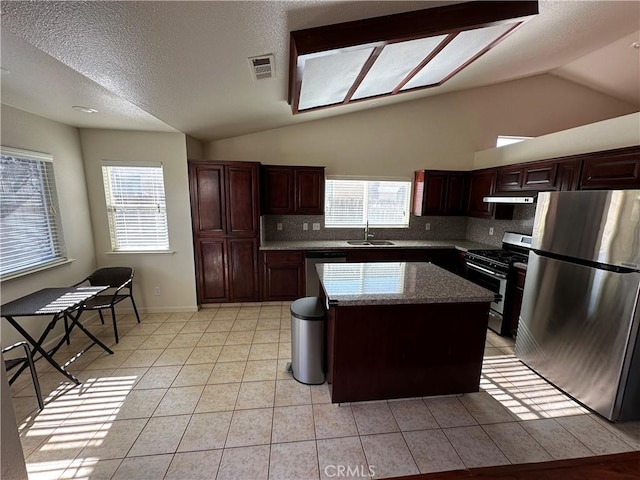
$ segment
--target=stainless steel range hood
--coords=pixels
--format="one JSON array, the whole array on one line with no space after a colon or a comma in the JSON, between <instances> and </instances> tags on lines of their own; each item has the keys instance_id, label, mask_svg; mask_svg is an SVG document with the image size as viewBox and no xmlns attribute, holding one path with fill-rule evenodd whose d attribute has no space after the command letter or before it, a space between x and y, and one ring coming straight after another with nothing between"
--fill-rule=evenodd
<instances>
[{"instance_id":1,"label":"stainless steel range hood","mask_svg":"<svg viewBox=\"0 0 640 480\"><path fill-rule=\"evenodd\" d=\"M537 192L506 192L502 193L498 193L488 196L483 197L483 201L489 203L514 204L535 204L537 197Z\"/></svg>"}]
</instances>

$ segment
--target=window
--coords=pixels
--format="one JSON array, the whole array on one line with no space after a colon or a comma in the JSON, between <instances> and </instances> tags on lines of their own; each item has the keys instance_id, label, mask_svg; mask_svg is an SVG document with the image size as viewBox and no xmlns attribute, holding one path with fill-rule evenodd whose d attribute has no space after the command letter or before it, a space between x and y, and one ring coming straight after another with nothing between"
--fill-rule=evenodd
<instances>
[{"instance_id":1,"label":"window","mask_svg":"<svg viewBox=\"0 0 640 480\"><path fill-rule=\"evenodd\" d=\"M496 147L500 147L512 144L521 142L535 137L513 136L498 136L497 139L496 143Z\"/></svg>"},{"instance_id":2,"label":"window","mask_svg":"<svg viewBox=\"0 0 640 480\"><path fill-rule=\"evenodd\" d=\"M411 181L387 180L326 179L325 210L325 227L356 227L363 228L367 223L372 227L380 228L409 227L409 218Z\"/></svg>"},{"instance_id":3,"label":"window","mask_svg":"<svg viewBox=\"0 0 640 480\"><path fill-rule=\"evenodd\" d=\"M161 164L134 164L119 162L103 162L102 168L111 241L112 251L146 251L169 250L165 195L163 177L163 169Z\"/></svg>"},{"instance_id":4,"label":"window","mask_svg":"<svg viewBox=\"0 0 640 480\"><path fill-rule=\"evenodd\" d=\"M52 156L4 147L0 147L0 277L6 278L66 260L66 254L58 204Z\"/></svg>"}]
</instances>

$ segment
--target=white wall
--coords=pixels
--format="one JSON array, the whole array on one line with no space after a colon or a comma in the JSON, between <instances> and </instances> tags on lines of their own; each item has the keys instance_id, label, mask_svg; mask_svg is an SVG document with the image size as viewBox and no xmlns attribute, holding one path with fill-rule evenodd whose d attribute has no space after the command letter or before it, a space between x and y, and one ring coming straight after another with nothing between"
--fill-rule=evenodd
<instances>
[{"instance_id":1,"label":"white wall","mask_svg":"<svg viewBox=\"0 0 640 480\"><path fill-rule=\"evenodd\" d=\"M186 142L187 158L196 160L203 158L204 150L204 146L202 141L193 137L186 135Z\"/></svg>"},{"instance_id":2,"label":"white wall","mask_svg":"<svg viewBox=\"0 0 640 480\"><path fill-rule=\"evenodd\" d=\"M164 133L109 130L81 129L80 134L88 189L97 263L99 267L114 266L132 266L136 269L134 285L134 296L139 309L146 312L163 311L195 311L197 307L188 179L185 135L176 133ZM170 248L174 254L142 254L110 253L111 247L101 168L101 160L111 160L141 162L159 162L163 164ZM154 295L155 286L160 287L161 296ZM128 302L122 302L124 308L129 306Z\"/></svg>"},{"instance_id":3,"label":"white wall","mask_svg":"<svg viewBox=\"0 0 640 480\"><path fill-rule=\"evenodd\" d=\"M490 86L437 96L300 124L234 138L210 142L205 149L205 157L210 159L256 161L271 164L325 165L327 174L412 177L413 170L423 168L465 170L473 168L474 152L494 146L497 135L538 136L565 129L627 114L637 110L634 106L549 74Z\"/></svg>"},{"instance_id":4,"label":"white wall","mask_svg":"<svg viewBox=\"0 0 640 480\"><path fill-rule=\"evenodd\" d=\"M640 113L635 113L546 135L503 147L484 150L476 152L473 165L475 169L505 165L598 151L625 147L629 146L640 145Z\"/></svg>"},{"instance_id":5,"label":"white wall","mask_svg":"<svg viewBox=\"0 0 640 480\"><path fill-rule=\"evenodd\" d=\"M96 266L90 215L80 143L80 135L76 129L2 104L1 141L4 146L52 154L57 188L60 212L68 257L75 259L72 263L7 281L3 281L1 285L2 304L17 298L46 287L66 286L71 285L81 280L94 270ZM51 318L42 316L24 319L22 323L30 334L39 336ZM6 346L21 340L21 336L6 322L1 321L2 345ZM63 326L59 325L54 333L61 334Z\"/></svg>"}]
</instances>

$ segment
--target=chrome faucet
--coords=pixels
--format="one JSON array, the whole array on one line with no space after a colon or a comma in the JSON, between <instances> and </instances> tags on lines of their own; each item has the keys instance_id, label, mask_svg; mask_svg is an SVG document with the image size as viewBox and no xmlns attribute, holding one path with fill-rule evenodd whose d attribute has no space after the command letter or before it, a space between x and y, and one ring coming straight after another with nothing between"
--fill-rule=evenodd
<instances>
[{"instance_id":1,"label":"chrome faucet","mask_svg":"<svg viewBox=\"0 0 640 480\"><path fill-rule=\"evenodd\" d=\"M371 233L369 233L369 224L367 219L366 224L364 231L364 240L366 241L375 236L375 234Z\"/></svg>"}]
</instances>

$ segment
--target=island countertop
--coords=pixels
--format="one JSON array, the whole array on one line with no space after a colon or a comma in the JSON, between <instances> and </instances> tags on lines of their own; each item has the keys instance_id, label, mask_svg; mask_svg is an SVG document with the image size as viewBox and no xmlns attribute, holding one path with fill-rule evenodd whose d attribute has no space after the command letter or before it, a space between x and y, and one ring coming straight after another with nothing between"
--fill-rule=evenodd
<instances>
[{"instance_id":1,"label":"island countertop","mask_svg":"<svg viewBox=\"0 0 640 480\"><path fill-rule=\"evenodd\" d=\"M369 262L365 263L324 263L316 266L321 284L330 306L414 304L439 303L478 303L494 301L494 293L431 263L419 262Z\"/></svg>"}]
</instances>

